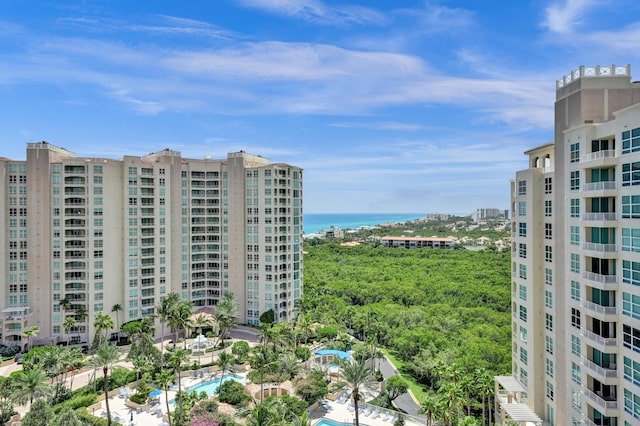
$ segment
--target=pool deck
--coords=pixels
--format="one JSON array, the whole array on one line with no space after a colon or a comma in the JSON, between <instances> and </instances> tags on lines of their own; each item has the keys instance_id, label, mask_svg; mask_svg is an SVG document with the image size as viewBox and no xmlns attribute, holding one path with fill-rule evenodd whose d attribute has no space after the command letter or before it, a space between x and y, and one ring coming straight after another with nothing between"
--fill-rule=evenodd
<instances>
[{"instance_id":1,"label":"pool deck","mask_svg":"<svg viewBox=\"0 0 640 426\"><path fill-rule=\"evenodd\" d=\"M321 406L310 412L310 419L313 425L317 424L322 419L328 419L335 422L344 423L349 425L353 425L355 418L355 414L352 408L352 400L349 398L343 403L325 400L325 404L328 409L327 411ZM401 413L390 410L386 410L381 409L374 418L376 406L372 408L368 415L366 409L359 413L359 424L370 426L393 426L394 422L392 420L394 414L399 415ZM416 426L423 426L422 422L418 422L410 417L405 417L405 421L407 425ZM385 414L389 411L389 415ZM367 406L366 402L364 405Z\"/></svg>"}]
</instances>

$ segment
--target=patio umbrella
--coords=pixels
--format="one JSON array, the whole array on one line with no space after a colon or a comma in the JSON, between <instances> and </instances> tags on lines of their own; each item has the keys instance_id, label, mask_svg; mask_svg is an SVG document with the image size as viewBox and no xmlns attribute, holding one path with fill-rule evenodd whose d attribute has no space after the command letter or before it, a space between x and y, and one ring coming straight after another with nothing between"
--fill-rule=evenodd
<instances>
[{"instance_id":1,"label":"patio umbrella","mask_svg":"<svg viewBox=\"0 0 640 426\"><path fill-rule=\"evenodd\" d=\"M162 393L162 391L158 389L152 390L149 394L150 397L157 397L161 395Z\"/></svg>"}]
</instances>

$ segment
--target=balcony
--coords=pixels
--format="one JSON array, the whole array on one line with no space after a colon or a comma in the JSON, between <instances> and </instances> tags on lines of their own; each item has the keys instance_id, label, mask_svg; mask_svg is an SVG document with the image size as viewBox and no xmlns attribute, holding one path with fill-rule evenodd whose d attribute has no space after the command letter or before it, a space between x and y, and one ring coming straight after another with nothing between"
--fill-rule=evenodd
<instances>
[{"instance_id":1,"label":"balcony","mask_svg":"<svg viewBox=\"0 0 640 426\"><path fill-rule=\"evenodd\" d=\"M593 283L601 284L596 287L606 290L615 290L617 287L618 279L617 275L605 275L588 271L582 272L582 278Z\"/></svg>"},{"instance_id":2,"label":"balcony","mask_svg":"<svg viewBox=\"0 0 640 426\"><path fill-rule=\"evenodd\" d=\"M587 154L582 157L581 162L587 162L600 160L607 159L612 159L616 158L616 150L603 150Z\"/></svg>"},{"instance_id":3,"label":"balcony","mask_svg":"<svg viewBox=\"0 0 640 426\"><path fill-rule=\"evenodd\" d=\"M581 219L584 221L617 221L617 213L613 212L599 213L591 212L582 214Z\"/></svg>"},{"instance_id":4,"label":"balcony","mask_svg":"<svg viewBox=\"0 0 640 426\"><path fill-rule=\"evenodd\" d=\"M597 394L593 392L584 386L581 389L581 393L587 397L594 405L600 412L606 416L613 416L617 415L618 408L618 404L617 400L611 398L615 398L607 395L606 399L601 393Z\"/></svg>"},{"instance_id":5,"label":"balcony","mask_svg":"<svg viewBox=\"0 0 640 426\"><path fill-rule=\"evenodd\" d=\"M595 191L616 190L618 185L616 181L605 181L603 182L593 182L582 185L581 190L582 192Z\"/></svg>"},{"instance_id":6,"label":"balcony","mask_svg":"<svg viewBox=\"0 0 640 426\"><path fill-rule=\"evenodd\" d=\"M606 338L599 335L586 329L582 328L580 334L584 337L591 342L596 344L605 351L613 349L617 347L617 338Z\"/></svg>"},{"instance_id":7,"label":"balcony","mask_svg":"<svg viewBox=\"0 0 640 426\"><path fill-rule=\"evenodd\" d=\"M600 379L606 383L606 379L617 379L617 370L614 364L610 365L611 368L605 368L583 357L581 360L581 364L586 368L588 372Z\"/></svg>"},{"instance_id":8,"label":"balcony","mask_svg":"<svg viewBox=\"0 0 640 426\"><path fill-rule=\"evenodd\" d=\"M592 316L594 316L604 321L608 321L604 317L608 315L614 316L617 315L617 308L614 306L604 306L585 300L580 300L580 306L588 311L587 313Z\"/></svg>"},{"instance_id":9,"label":"balcony","mask_svg":"<svg viewBox=\"0 0 640 426\"><path fill-rule=\"evenodd\" d=\"M601 254L606 253L612 253L617 251L617 244L608 244L598 243L586 242L582 244L581 249L596 252Z\"/></svg>"}]
</instances>

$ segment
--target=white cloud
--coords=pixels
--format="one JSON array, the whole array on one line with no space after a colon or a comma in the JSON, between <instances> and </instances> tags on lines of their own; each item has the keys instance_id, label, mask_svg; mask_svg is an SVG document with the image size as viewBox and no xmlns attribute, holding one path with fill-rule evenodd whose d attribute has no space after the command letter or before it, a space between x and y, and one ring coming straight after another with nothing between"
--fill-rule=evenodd
<instances>
[{"instance_id":1,"label":"white cloud","mask_svg":"<svg viewBox=\"0 0 640 426\"><path fill-rule=\"evenodd\" d=\"M564 0L554 2L547 7L545 11L545 18L543 25L548 28L551 32L562 33L570 33L574 31L575 27L581 25L584 17L589 10L591 8L599 3L597 0Z\"/></svg>"},{"instance_id":2,"label":"white cloud","mask_svg":"<svg viewBox=\"0 0 640 426\"><path fill-rule=\"evenodd\" d=\"M373 9L365 7L348 5L334 6L329 6L318 0L236 0L241 4L245 6L259 9L284 16L325 25L364 24L377 24L384 21L384 16Z\"/></svg>"}]
</instances>

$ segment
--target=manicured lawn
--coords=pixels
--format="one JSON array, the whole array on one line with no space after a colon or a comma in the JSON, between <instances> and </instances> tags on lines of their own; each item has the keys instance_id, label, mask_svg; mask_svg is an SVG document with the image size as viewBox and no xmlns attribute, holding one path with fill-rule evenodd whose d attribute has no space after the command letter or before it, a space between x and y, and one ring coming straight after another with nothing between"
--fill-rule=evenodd
<instances>
[{"instance_id":1,"label":"manicured lawn","mask_svg":"<svg viewBox=\"0 0 640 426\"><path fill-rule=\"evenodd\" d=\"M427 395L424 389L424 386L415 381L415 380L412 376L402 373L404 366L402 361L398 359L392 354L388 350L380 348L381 351L386 355L389 360L395 367L399 371L402 376L407 382L411 391L418 401L421 401L423 397Z\"/></svg>"}]
</instances>

